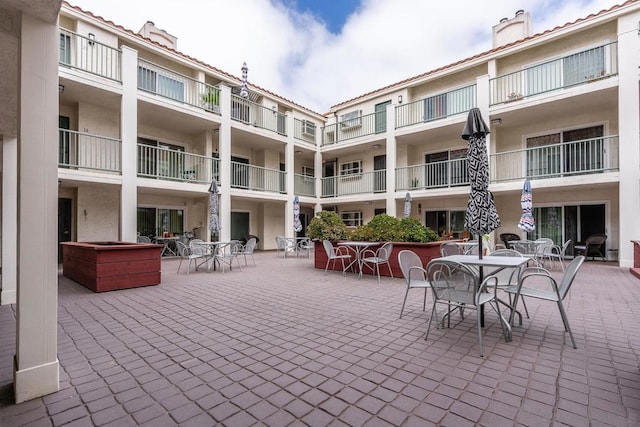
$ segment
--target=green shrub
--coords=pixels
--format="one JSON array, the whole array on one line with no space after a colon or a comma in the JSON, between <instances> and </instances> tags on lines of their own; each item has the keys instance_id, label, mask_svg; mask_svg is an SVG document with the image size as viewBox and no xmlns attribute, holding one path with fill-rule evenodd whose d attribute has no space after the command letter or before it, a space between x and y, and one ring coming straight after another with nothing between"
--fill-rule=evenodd
<instances>
[{"instance_id":1,"label":"green shrub","mask_svg":"<svg viewBox=\"0 0 640 427\"><path fill-rule=\"evenodd\" d=\"M429 228L424 226L415 218L402 218L398 224L396 232L396 241L409 242L428 242L437 241L440 239L437 233Z\"/></svg>"},{"instance_id":2,"label":"green shrub","mask_svg":"<svg viewBox=\"0 0 640 427\"><path fill-rule=\"evenodd\" d=\"M310 222L307 228L307 235L310 239L317 240L331 240L333 241L346 239L349 233L349 231L344 223L337 213L330 211L319 211L316 215Z\"/></svg>"},{"instance_id":3,"label":"green shrub","mask_svg":"<svg viewBox=\"0 0 640 427\"><path fill-rule=\"evenodd\" d=\"M374 216L371 221L365 225L358 227L351 235L351 240L374 241L417 242L424 242L439 241L439 235L421 224L417 219L411 218L406 218L400 219L384 214Z\"/></svg>"}]
</instances>

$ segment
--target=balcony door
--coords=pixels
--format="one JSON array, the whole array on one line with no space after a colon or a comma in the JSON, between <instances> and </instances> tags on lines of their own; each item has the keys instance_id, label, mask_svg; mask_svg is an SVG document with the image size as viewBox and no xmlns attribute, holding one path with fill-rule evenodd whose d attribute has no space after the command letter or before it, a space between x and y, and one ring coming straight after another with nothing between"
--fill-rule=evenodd
<instances>
[{"instance_id":1,"label":"balcony door","mask_svg":"<svg viewBox=\"0 0 640 427\"><path fill-rule=\"evenodd\" d=\"M386 155L381 155L377 156L374 156L374 192L382 192L386 191Z\"/></svg>"},{"instance_id":2,"label":"balcony door","mask_svg":"<svg viewBox=\"0 0 640 427\"><path fill-rule=\"evenodd\" d=\"M381 103L375 105L375 133L381 133L386 132L387 126L386 118L386 114L387 106L391 104L391 100Z\"/></svg>"},{"instance_id":3,"label":"balcony door","mask_svg":"<svg viewBox=\"0 0 640 427\"><path fill-rule=\"evenodd\" d=\"M337 161L333 159L332 161L328 161L323 164L322 196L327 197L333 197L337 195L337 184L335 174L336 173Z\"/></svg>"},{"instance_id":4,"label":"balcony door","mask_svg":"<svg viewBox=\"0 0 640 427\"><path fill-rule=\"evenodd\" d=\"M235 188L239 188L250 189L250 176L249 159L233 156L231 156L231 177L232 181L231 186Z\"/></svg>"},{"instance_id":5,"label":"balcony door","mask_svg":"<svg viewBox=\"0 0 640 427\"><path fill-rule=\"evenodd\" d=\"M59 116L59 157L58 161L59 165L70 165L71 141L69 132L64 131L70 129L70 118L65 116Z\"/></svg>"},{"instance_id":6,"label":"balcony door","mask_svg":"<svg viewBox=\"0 0 640 427\"><path fill-rule=\"evenodd\" d=\"M249 235L250 223L250 216L249 212L231 212L231 228L230 235L232 240L241 240Z\"/></svg>"}]
</instances>

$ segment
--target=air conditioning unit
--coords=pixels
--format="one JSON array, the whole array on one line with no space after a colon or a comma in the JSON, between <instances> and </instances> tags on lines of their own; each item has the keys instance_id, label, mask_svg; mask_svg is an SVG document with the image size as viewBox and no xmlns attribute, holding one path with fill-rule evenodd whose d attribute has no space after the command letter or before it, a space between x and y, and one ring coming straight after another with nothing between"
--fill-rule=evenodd
<instances>
[{"instance_id":1,"label":"air conditioning unit","mask_svg":"<svg viewBox=\"0 0 640 427\"><path fill-rule=\"evenodd\" d=\"M302 122L302 135L304 136L315 137L316 129L316 124L310 121L304 120Z\"/></svg>"},{"instance_id":2,"label":"air conditioning unit","mask_svg":"<svg viewBox=\"0 0 640 427\"><path fill-rule=\"evenodd\" d=\"M340 126L341 130L345 130L354 128L362 126L362 110L355 110L340 116Z\"/></svg>"}]
</instances>

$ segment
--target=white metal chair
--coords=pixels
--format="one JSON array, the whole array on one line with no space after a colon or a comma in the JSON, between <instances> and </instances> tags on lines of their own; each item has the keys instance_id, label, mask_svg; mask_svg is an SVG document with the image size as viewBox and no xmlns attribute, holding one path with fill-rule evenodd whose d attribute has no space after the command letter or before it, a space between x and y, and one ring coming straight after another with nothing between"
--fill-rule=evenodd
<instances>
[{"instance_id":1,"label":"white metal chair","mask_svg":"<svg viewBox=\"0 0 640 427\"><path fill-rule=\"evenodd\" d=\"M297 248L298 254L302 253L306 253L307 258L309 258L313 247L313 244L310 239L306 238L301 238L297 243Z\"/></svg>"},{"instance_id":2,"label":"white metal chair","mask_svg":"<svg viewBox=\"0 0 640 427\"><path fill-rule=\"evenodd\" d=\"M585 260L585 256L577 256L567 266L559 285L549 272L541 268L534 268L526 269L522 277L519 285L509 286L503 289L507 292L514 294L514 310L517 306L518 298L525 296L553 302L557 304L564 326L566 332L568 332L574 349L577 348L569 323L565 309L562 302L567 295L579 269Z\"/></svg>"},{"instance_id":3,"label":"white metal chair","mask_svg":"<svg viewBox=\"0 0 640 427\"><path fill-rule=\"evenodd\" d=\"M405 306L408 295L409 289L424 289L423 311L426 309L426 300L428 291L431 285L426 276L426 270L422 267L422 262L418 255L414 252L409 250L403 250L398 253L398 262L407 286L399 317L402 318L403 311Z\"/></svg>"},{"instance_id":4,"label":"white metal chair","mask_svg":"<svg viewBox=\"0 0 640 427\"><path fill-rule=\"evenodd\" d=\"M151 243L151 239L147 236L137 236L137 243Z\"/></svg>"},{"instance_id":5,"label":"white metal chair","mask_svg":"<svg viewBox=\"0 0 640 427\"><path fill-rule=\"evenodd\" d=\"M390 273L391 277L394 277L389 261L393 248L393 243L387 242L380 247L376 251L369 249L363 251L361 261L363 266L370 268L373 272L377 273L379 283L380 281L380 265L386 265Z\"/></svg>"},{"instance_id":6,"label":"white metal chair","mask_svg":"<svg viewBox=\"0 0 640 427\"><path fill-rule=\"evenodd\" d=\"M464 248L456 242L443 242L440 246L440 252L441 256L456 255L460 255L464 254Z\"/></svg>"},{"instance_id":7,"label":"white metal chair","mask_svg":"<svg viewBox=\"0 0 640 427\"><path fill-rule=\"evenodd\" d=\"M351 255L347 253L347 249L342 247L334 247L332 243L328 240L323 240L323 246L325 250L327 257L327 262L325 268L324 274L326 274L330 262L333 261L333 269L335 269L335 264L338 259L342 262L342 270L343 276L347 274L345 272L348 265L351 264ZM345 260L349 260L347 264L345 264Z\"/></svg>"},{"instance_id":8,"label":"white metal chair","mask_svg":"<svg viewBox=\"0 0 640 427\"><path fill-rule=\"evenodd\" d=\"M214 256L214 262L217 261L221 267L223 274L225 271L225 264L230 267L228 269L232 271L234 259L236 262L239 270L241 270L241 266L239 257L242 253L242 243L237 240L232 240L227 244L219 248L217 252Z\"/></svg>"},{"instance_id":9,"label":"white metal chair","mask_svg":"<svg viewBox=\"0 0 640 427\"><path fill-rule=\"evenodd\" d=\"M176 240L177 251L178 249L178 255L180 258L180 262L178 266L177 273L179 273L183 260L188 260L187 271L189 275L191 263L193 262L197 271L198 263L197 265L198 260L202 260L202 262L206 262L209 256L206 247L197 244L197 243L192 246L188 247L182 242Z\"/></svg>"},{"instance_id":10,"label":"white metal chair","mask_svg":"<svg viewBox=\"0 0 640 427\"><path fill-rule=\"evenodd\" d=\"M498 289L503 289L509 286L517 285L520 277L521 270L520 268L514 269L508 269L504 268L493 272L489 271L485 271L486 276L491 275L497 278L495 285ZM523 255L518 251L511 249L500 249L491 253L492 256L499 256L522 257ZM514 310L512 298L512 294L509 294L509 303L507 303L498 297L497 300L510 309ZM529 318L528 310L524 299L521 300L523 304L527 318ZM522 325L522 316L518 311L519 320L519 324Z\"/></svg>"},{"instance_id":11,"label":"white metal chair","mask_svg":"<svg viewBox=\"0 0 640 427\"><path fill-rule=\"evenodd\" d=\"M245 262L245 266L249 265L248 264L247 261L247 256L249 256L253 259L254 266L256 266L255 259L253 255L257 242L256 238L252 237L241 247L239 255L243 255Z\"/></svg>"},{"instance_id":12,"label":"white metal chair","mask_svg":"<svg viewBox=\"0 0 640 427\"><path fill-rule=\"evenodd\" d=\"M565 269L564 261L566 254L568 248L572 241L571 239L567 239L562 246L558 245L554 245L548 248L544 253L544 259L548 259L552 265L555 265L555 261L557 260L561 266L561 270L564 271Z\"/></svg>"}]
</instances>

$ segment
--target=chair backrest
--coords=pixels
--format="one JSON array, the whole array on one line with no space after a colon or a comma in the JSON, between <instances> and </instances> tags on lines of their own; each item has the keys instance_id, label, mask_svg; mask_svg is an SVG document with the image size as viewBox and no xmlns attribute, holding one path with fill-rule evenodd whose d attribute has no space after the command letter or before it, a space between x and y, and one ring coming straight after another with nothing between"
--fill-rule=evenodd
<instances>
[{"instance_id":1,"label":"chair backrest","mask_svg":"<svg viewBox=\"0 0 640 427\"><path fill-rule=\"evenodd\" d=\"M381 261L385 262L389 261L390 258L392 253L393 247L393 243L389 242L388 242L384 244L377 250L377 256L380 260Z\"/></svg>"},{"instance_id":2,"label":"chair backrest","mask_svg":"<svg viewBox=\"0 0 640 427\"><path fill-rule=\"evenodd\" d=\"M587 244L595 246L596 245L603 245L607 238L607 236L603 234L593 234L595 235L590 235L585 241Z\"/></svg>"},{"instance_id":3,"label":"chair backrest","mask_svg":"<svg viewBox=\"0 0 640 427\"><path fill-rule=\"evenodd\" d=\"M497 286L506 286L516 284L519 276L519 269L511 268L505 268L490 274L498 278ZM519 257L523 257L522 253L512 249L499 249L491 253L491 256L502 256Z\"/></svg>"},{"instance_id":4,"label":"chair backrest","mask_svg":"<svg viewBox=\"0 0 640 427\"><path fill-rule=\"evenodd\" d=\"M231 240L228 246L227 246L229 249L229 253L232 255L237 255L241 253L243 248L243 245L241 241L237 240Z\"/></svg>"},{"instance_id":5,"label":"chair backrest","mask_svg":"<svg viewBox=\"0 0 640 427\"><path fill-rule=\"evenodd\" d=\"M552 239L548 238L540 238L535 240L535 244L536 244L535 248L536 254L541 255L550 250L554 245L554 243Z\"/></svg>"},{"instance_id":6,"label":"chair backrest","mask_svg":"<svg viewBox=\"0 0 640 427\"><path fill-rule=\"evenodd\" d=\"M332 244L329 240L323 240L323 246L327 255L328 258L331 258L335 256L335 250Z\"/></svg>"},{"instance_id":7,"label":"chair backrest","mask_svg":"<svg viewBox=\"0 0 640 427\"><path fill-rule=\"evenodd\" d=\"M500 240L504 242L506 248L509 248L509 243L507 242L514 240L521 240L520 236L514 233L504 233L500 234Z\"/></svg>"},{"instance_id":8,"label":"chair backrest","mask_svg":"<svg viewBox=\"0 0 640 427\"><path fill-rule=\"evenodd\" d=\"M456 255L460 255L464 253L463 249L458 243L454 242L443 242L440 246L440 250L441 256Z\"/></svg>"},{"instance_id":9,"label":"chair backrest","mask_svg":"<svg viewBox=\"0 0 640 427\"><path fill-rule=\"evenodd\" d=\"M559 293L561 299L564 299L568 292L572 284L579 269L585 260L585 256L577 256L572 260L566 268L558 289Z\"/></svg>"},{"instance_id":10,"label":"chair backrest","mask_svg":"<svg viewBox=\"0 0 640 427\"><path fill-rule=\"evenodd\" d=\"M518 257L522 257L522 253L512 249L499 249L494 251L490 254L493 256L507 256Z\"/></svg>"},{"instance_id":11,"label":"chair backrest","mask_svg":"<svg viewBox=\"0 0 640 427\"><path fill-rule=\"evenodd\" d=\"M404 278L408 285L410 285L411 280L426 280L426 272L422 265L422 261L416 253L410 250L403 250L398 253L398 262Z\"/></svg>"},{"instance_id":12,"label":"chair backrest","mask_svg":"<svg viewBox=\"0 0 640 427\"><path fill-rule=\"evenodd\" d=\"M197 245L204 242L202 239L192 239L189 243L189 247L192 248L196 245Z\"/></svg>"},{"instance_id":13,"label":"chair backrest","mask_svg":"<svg viewBox=\"0 0 640 427\"><path fill-rule=\"evenodd\" d=\"M477 274L468 267L462 264L445 260L433 259L427 266L427 277L431 285L435 299L476 306L476 301L475 297L478 291L479 283Z\"/></svg>"},{"instance_id":14,"label":"chair backrest","mask_svg":"<svg viewBox=\"0 0 640 427\"><path fill-rule=\"evenodd\" d=\"M256 238L251 237L244 246L243 251L244 254L253 254L257 242Z\"/></svg>"},{"instance_id":15,"label":"chair backrest","mask_svg":"<svg viewBox=\"0 0 640 427\"><path fill-rule=\"evenodd\" d=\"M182 257L185 257L189 255L190 253L189 249L184 243L180 241L176 241L176 246L178 251L178 255Z\"/></svg>"},{"instance_id":16,"label":"chair backrest","mask_svg":"<svg viewBox=\"0 0 640 427\"><path fill-rule=\"evenodd\" d=\"M565 241L561 248L561 250L560 255L564 257L568 248L572 241L572 239L567 239L569 240Z\"/></svg>"},{"instance_id":17,"label":"chair backrest","mask_svg":"<svg viewBox=\"0 0 640 427\"><path fill-rule=\"evenodd\" d=\"M195 241L190 242L190 255L195 256L206 256L208 252L208 248L206 245L200 244L204 242L201 240L193 242Z\"/></svg>"},{"instance_id":18,"label":"chair backrest","mask_svg":"<svg viewBox=\"0 0 640 427\"><path fill-rule=\"evenodd\" d=\"M147 236L138 236L137 239L137 243L151 243L151 239Z\"/></svg>"}]
</instances>

